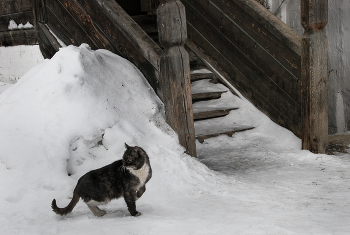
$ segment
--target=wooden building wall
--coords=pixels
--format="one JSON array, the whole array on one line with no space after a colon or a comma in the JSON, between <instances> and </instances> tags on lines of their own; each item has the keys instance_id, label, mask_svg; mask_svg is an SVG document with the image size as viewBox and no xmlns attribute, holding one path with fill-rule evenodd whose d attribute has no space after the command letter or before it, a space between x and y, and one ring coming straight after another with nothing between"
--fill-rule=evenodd
<instances>
[{"instance_id":1,"label":"wooden building wall","mask_svg":"<svg viewBox=\"0 0 350 235\"><path fill-rule=\"evenodd\" d=\"M33 5L33 0L1 0L0 3L0 46L30 45L38 44L37 36L37 32L35 28L19 29L8 30L10 20L14 20L17 24L17 25L22 24L24 25L28 22L34 26L35 26L35 17Z\"/></svg>"}]
</instances>

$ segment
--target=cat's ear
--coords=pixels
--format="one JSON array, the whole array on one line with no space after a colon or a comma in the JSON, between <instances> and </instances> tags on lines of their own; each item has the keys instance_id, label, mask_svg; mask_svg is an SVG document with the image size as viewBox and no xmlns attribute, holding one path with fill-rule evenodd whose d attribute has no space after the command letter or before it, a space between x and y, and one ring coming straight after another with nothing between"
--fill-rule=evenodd
<instances>
[{"instance_id":1,"label":"cat's ear","mask_svg":"<svg viewBox=\"0 0 350 235\"><path fill-rule=\"evenodd\" d=\"M130 149L131 147L125 143L125 145L126 149Z\"/></svg>"}]
</instances>

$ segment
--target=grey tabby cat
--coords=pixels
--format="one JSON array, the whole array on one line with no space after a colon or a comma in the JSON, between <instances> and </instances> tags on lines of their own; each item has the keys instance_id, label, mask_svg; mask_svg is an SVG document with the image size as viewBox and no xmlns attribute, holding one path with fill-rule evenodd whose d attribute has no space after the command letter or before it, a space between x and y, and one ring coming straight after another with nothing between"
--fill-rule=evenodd
<instances>
[{"instance_id":1,"label":"grey tabby cat","mask_svg":"<svg viewBox=\"0 0 350 235\"><path fill-rule=\"evenodd\" d=\"M64 208L57 207L55 198L52 202L51 206L54 212L60 215L65 215L71 212L81 197L95 216L102 216L107 213L103 210L99 209L97 205L105 204L114 199L123 197L127 205L129 211L132 216L138 216L142 214L136 210L136 200L140 198L146 190L145 186L152 176L152 171L147 153L141 147L131 147L125 144L126 150L124 153L122 160L119 160L99 169L93 170L87 173L80 178L74 190L72 199L68 206Z\"/></svg>"}]
</instances>

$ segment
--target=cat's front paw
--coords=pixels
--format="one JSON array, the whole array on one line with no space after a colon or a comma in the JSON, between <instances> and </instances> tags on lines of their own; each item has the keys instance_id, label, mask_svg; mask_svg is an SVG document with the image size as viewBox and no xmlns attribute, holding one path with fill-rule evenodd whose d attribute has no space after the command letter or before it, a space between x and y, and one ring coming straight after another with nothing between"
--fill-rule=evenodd
<instances>
[{"instance_id":1,"label":"cat's front paw","mask_svg":"<svg viewBox=\"0 0 350 235\"><path fill-rule=\"evenodd\" d=\"M137 213L131 216L137 217L141 215L141 212L135 212Z\"/></svg>"},{"instance_id":2,"label":"cat's front paw","mask_svg":"<svg viewBox=\"0 0 350 235\"><path fill-rule=\"evenodd\" d=\"M101 217L105 215L106 213L106 211L102 210L97 211L99 212L94 213L97 217Z\"/></svg>"}]
</instances>

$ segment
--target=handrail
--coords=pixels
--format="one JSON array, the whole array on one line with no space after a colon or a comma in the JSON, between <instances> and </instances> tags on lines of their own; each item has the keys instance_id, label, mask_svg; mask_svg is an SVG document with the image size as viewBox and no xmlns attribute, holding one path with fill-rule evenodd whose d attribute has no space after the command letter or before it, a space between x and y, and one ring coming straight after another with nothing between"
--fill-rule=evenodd
<instances>
[{"instance_id":1,"label":"handrail","mask_svg":"<svg viewBox=\"0 0 350 235\"><path fill-rule=\"evenodd\" d=\"M263 6L255 0L234 0L235 3L240 7L248 14L261 24L263 24L269 32L270 32L274 35L282 42L296 53L301 56L301 37L293 30L272 14Z\"/></svg>"},{"instance_id":2,"label":"handrail","mask_svg":"<svg viewBox=\"0 0 350 235\"><path fill-rule=\"evenodd\" d=\"M95 0L96 4L97 2L105 14L118 28L130 41L142 54L153 66L156 70L160 71L159 62L162 51L161 49L141 28L121 7L115 0Z\"/></svg>"}]
</instances>

